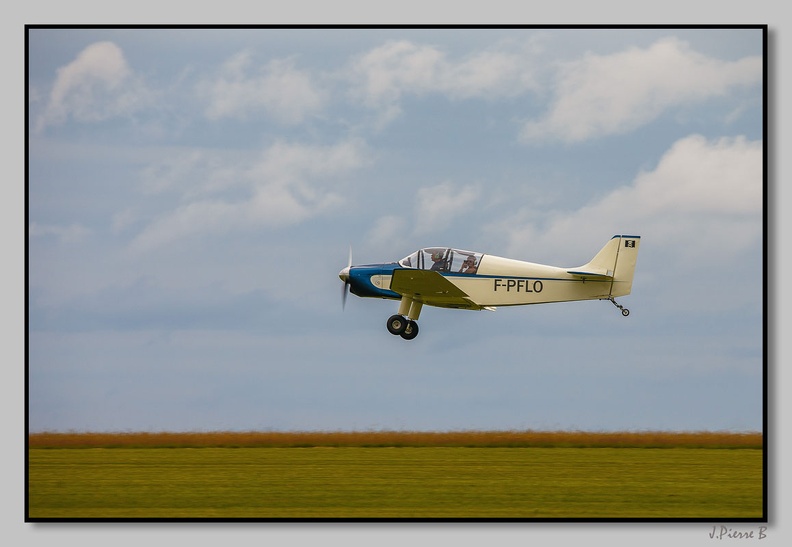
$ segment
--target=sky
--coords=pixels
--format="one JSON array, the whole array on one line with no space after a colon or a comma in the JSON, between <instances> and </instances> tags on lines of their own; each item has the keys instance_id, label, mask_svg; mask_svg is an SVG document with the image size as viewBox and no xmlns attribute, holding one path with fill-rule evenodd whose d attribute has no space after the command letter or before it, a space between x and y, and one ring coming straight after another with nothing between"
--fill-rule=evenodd
<instances>
[{"instance_id":1,"label":"sky","mask_svg":"<svg viewBox=\"0 0 792 547\"><path fill-rule=\"evenodd\" d=\"M28 36L28 167L27 192L29 431L416 430L761 431L763 422L763 35L760 29L639 28L635 29L30 29ZM386 332L385 321L399 303L351 296L342 310L340 272L351 253L355 264L395 261L422 247L443 245L564 267L583 265L616 233L642 236L632 294L619 301L632 312L626 319L610 303L596 301L471 311L424 308L418 337L409 343Z\"/></svg>"}]
</instances>

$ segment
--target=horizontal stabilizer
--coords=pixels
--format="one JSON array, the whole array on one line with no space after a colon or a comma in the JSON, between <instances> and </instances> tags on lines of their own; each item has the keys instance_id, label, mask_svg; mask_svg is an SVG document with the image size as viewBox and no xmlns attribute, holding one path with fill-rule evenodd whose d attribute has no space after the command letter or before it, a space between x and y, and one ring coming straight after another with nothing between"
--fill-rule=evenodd
<instances>
[{"instance_id":1,"label":"horizontal stabilizer","mask_svg":"<svg viewBox=\"0 0 792 547\"><path fill-rule=\"evenodd\" d=\"M605 272L587 271L570 270L566 272L579 277L588 278L599 278L604 280L613 278L613 271L609 270Z\"/></svg>"}]
</instances>

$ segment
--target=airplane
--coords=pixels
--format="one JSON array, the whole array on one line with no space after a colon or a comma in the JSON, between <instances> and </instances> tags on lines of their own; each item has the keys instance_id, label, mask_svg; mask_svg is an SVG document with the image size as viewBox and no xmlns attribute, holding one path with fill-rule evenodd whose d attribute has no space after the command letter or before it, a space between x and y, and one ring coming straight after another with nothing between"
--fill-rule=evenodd
<instances>
[{"instance_id":1,"label":"airplane","mask_svg":"<svg viewBox=\"0 0 792 547\"><path fill-rule=\"evenodd\" d=\"M630 295L641 237L632 235L614 235L589 262L579 267L565 268L533 263L447 247L429 247L421 249L396 262L353 266L351 248L347 267L338 272L343 284L342 302L344 308L348 291L360 297L400 300L398 312L388 318L386 325L389 332L406 340L413 340L419 332L417 321L424 305L446 308L493 311L498 307L587 300L609 300L627 317L630 311L616 302L615 297Z\"/></svg>"}]
</instances>

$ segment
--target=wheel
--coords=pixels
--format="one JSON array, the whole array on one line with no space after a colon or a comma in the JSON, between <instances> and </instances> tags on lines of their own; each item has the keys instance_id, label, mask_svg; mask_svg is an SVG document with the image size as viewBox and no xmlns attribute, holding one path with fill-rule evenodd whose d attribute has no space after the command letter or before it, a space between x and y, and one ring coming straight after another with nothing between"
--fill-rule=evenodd
<instances>
[{"instance_id":1,"label":"wheel","mask_svg":"<svg viewBox=\"0 0 792 547\"><path fill-rule=\"evenodd\" d=\"M408 320L405 330L401 333L401 337L406 340L411 340L415 338L418 334L419 330L418 325L414 320Z\"/></svg>"},{"instance_id":2,"label":"wheel","mask_svg":"<svg viewBox=\"0 0 792 547\"><path fill-rule=\"evenodd\" d=\"M622 310L622 315L626 317L629 316L630 312L628 309L624 308Z\"/></svg>"},{"instance_id":3,"label":"wheel","mask_svg":"<svg viewBox=\"0 0 792 547\"><path fill-rule=\"evenodd\" d=\"M400 335L404 332L407 327L408 322L405 318L400 315L393 315L388 319L387 324L387 328L390 333L394 335Z\"/></svg>"}]
</instances>

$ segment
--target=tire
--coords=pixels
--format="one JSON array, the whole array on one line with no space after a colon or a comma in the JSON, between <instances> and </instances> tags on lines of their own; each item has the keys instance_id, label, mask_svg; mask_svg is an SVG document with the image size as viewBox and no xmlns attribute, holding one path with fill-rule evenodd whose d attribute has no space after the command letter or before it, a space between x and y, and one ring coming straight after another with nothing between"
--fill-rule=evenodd
<instances>
[{"instance_id":1,"label":"tire","mask_svg":"<svg viewBox=\"0 0 792 547\"><path fill-rule=\"evenodd\" d=\"M394 335L400 335L404 332L407 327L408 322L405 318L400 315L393 315L388 319L387 324L387 328L390 333Z\"/></svg>"},{"instance_id":2,"label":"tire","mask_svg":"<svg viewBox=\"0 0 792 547\"><path fill-rule=\"evenodd\" d=\"M411 320L407 324L405 330L401 333L401 337L406 340L411 340L415 338L418 334L419 330L418 325L415 321Z\"/></svg>"}]
</instances>

